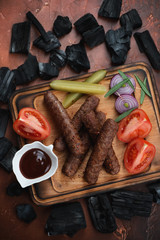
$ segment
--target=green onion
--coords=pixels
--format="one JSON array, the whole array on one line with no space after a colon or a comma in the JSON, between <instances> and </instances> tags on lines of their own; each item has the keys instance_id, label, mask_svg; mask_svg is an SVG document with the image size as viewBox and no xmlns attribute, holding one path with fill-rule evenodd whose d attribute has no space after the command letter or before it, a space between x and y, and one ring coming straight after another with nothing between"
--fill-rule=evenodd
<instances>
[{"instance_id":1,"label":"green onion","mask_svg":"<svg viewBox=\"0 0 160 240\"><path fill-rule=\"evenodd\" d=\"M144 84L136 74L133 76L135 76L140 86L146 94L150 97L152 97L150 93Z\"/></svg>"},{"instance_id":2,"label":"green onion","mask_svg":"<svg viewBox=\"0 0 160 240\"><path fill-rule=\"evenodd\" d=\"M128 84L132 87L133 90L135 90L133 85L129 78L120 70L118 70L118 72L124 80L126 79Z\"/></svg>"},{"instance_id":3,"label":"green onion","mask_svg":"<svg viewBox=\"0 0 160 240\"><path fill-rule=\"evenodd\" d=\"M126 79L122 81L117 84L113 87L106 93L104 97L107 97L111 95L115 92L127 82L129 81Z\"/></svg>"},{"instance_id":4,"label":"green onion","mask_svg":"<svg viewBox=\"0 0 160 240\"><path fill-rule=\"evenodd\" d=\"M118 116L115 120L115 122L119 122L120 121L127 116L135 109L137 108L132 108L134 109L131 109L125 112Z\"/></svg>"},{"instance_id":5,"label":"green onion","mask_svg":"<svg viewBox=\"0 0 160 240\"><path fill-rule=\"evenodd\" d=\"M121 87L123 87L125 83L128 83L134 90L134 87L130 80L124 73L119 70L118 71L119 73L124 80L120 82L113 87L106 93L104 97L107 97L111 95L115 92Z\"/></svg>"},{"instance_id":6,"label":"green onion","mask_svg":"<svg viewBox=\"0 0 160 240\"><path fill-rule=\"evenodd\" d=\"M141 106L144 100L145 94L145 93L143 89L141 87L141 93L140 102ZM143 82L143 83L146 87L147 80L146 76Z\"/></svg>"}]
</instances>

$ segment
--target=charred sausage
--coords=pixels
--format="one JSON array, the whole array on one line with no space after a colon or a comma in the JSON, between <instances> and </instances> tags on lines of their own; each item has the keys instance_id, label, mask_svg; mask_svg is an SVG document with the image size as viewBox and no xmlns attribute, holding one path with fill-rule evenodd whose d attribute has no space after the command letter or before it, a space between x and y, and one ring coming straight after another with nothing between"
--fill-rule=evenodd
<instances>
[{"instance_id":1,"label":"charred sausage","mask_svg":"<svg viewBox=\"0 0 160 240\"><path fill-rule=\"evenodd\" d=\"M65 162L63 166L62 171L66 176L70 177L74 176L77 171L79 168L82 162L85 157L85 155L88 151L90 146L90 141L89 136L87 132L81 131L80 134L81 140L82 140L85 147L85 151L83 155L77 156L76 156L73 154L69 154L69 156Z\"/></svg>"},{"instance_id":2,"label":"charred sausage","mask_svg":"<svg viewBox=\"0 0 160 240\"><path fill-rule=\"evenodd\" d=\"M111 119L107 119L104 124L97 138L96 143L94 147L91 155L88 161L84 176L86 180L89 184L95 184L98 179L99 173L101 169L106 157L108 153L109 148L111 148L112 142L116 133L118 130L118 125L115 121Z\"/></svg>"},{"instance_id":3,"label":"charred sausage","mask_svg":"<svg viewBox=\"0 0 160 240\"><path fill-rule=\"evenodd\" d=\"M95 96L89 96L82 105L78 111L77 111L72 120L72 123L77 130L78 131L79 131L82 125L82 119L81 121L82 116L86 114L86 113L91 111L92 110L96 109L97 105L98 107L99 102L99 98ZM55 149L60 152L65 150L66 146L64 140L62 136L61 136L55 140L54 145Z\"/></svg>"},{"instance_id":4,"label":"charred sausage","mask_svg":"<svg viewBox=\"0 0 160 240\"><path fill-rule=\"evenodd\" d=\"M85 126L89 132L90 135L94 143L95 143L96 138L100 131L103 124L104 124L105 118L105 114L102 112L96 112L92 111L88 113L82 118L82 119ZM120 167L119 162L112 146L108 149L108 153L106 157L105 161L103 165L104 165L106 172L107 172L113 175L118 173L120 171Z\"/></svg>"},{"instance_id":5,"label":"charred sausage","mask_svg":"<svg viewBox=\"0 0 160 240\"><path fill-rule=\"evenodd\" d=\"M63 107L61 103L53 93L49 91L44 95L44 101L50 112L53 116L62 133L65 140L71 153L77 156L83 155L84 153L84 145L81 140L77 130L75 128L67 112Z\"/></svg>"}]
</instances>

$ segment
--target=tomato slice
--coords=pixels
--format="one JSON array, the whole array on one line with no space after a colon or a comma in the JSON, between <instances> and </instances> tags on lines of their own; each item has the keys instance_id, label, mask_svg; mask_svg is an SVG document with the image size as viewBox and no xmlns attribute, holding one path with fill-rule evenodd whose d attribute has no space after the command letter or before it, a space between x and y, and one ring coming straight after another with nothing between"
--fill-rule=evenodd
<instances>
[{"instance_id":1,"label":"tomato slice","mask_svg":"<svg viewBox=\"0 0 160 240\"><path fill-rule=\"evenodd\" d=\"M117 135L119 140L126 143L129 142L135 138L140 137L140 138L144 138L148 135L152 128L152 125L146 113L141 109L135 109L135 110L131 112L128 116L121 120L118 131Z\"/></svg>"},{"instance_id":2,"label":"tomato slice","mask_svg":"<svg viewBox=\"0 0 160 240\"><path fill-rule=\"evenodd\" d=\"M126 149L124 156L124 163L125 167L129 173L135 174L140 173L146 169L152 161L155 155L156 151L155 146L147 141L141 138L136 138L129 143Z\"/></svg>"},{"instance_id":3,"label":"tomato slice","mask_svg":"<svg viewBox=\"0 0 160 240\"><path fill-rule=\"evenodd\" d=\"M51 131L50 125L49 124L47 120L40 112L35 109L31 108L27 107L29 108L25 108L21 109L18 115L18 117L13 124L13 128L17 134L25 138L33 140L42 140L48 137Z\"/></svg>"}]
</instances>

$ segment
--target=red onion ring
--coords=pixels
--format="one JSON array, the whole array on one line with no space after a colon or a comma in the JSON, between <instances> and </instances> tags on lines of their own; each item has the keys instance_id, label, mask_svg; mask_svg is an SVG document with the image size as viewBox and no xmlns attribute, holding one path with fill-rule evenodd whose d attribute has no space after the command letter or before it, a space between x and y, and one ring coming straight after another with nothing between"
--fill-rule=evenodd
<instances>
[{"instance_id":1,"label":"red onion ring","mask_svg":"<svg viewBox=\"0 0 160 240\"><path fill-rule=\"evenodd\" d=\"M138 107L138 103L136 99L131 95L128 94L124 95L126 94L119 96L116 101L115 103L115 107L118 112L121 113L122 113L133 108L137 108Z\"/></svg>"},{"instance_id":2,"label":"red onion ring","mask_svg":"<svg viewBox=\"0 0 160 240\"><path fill-rule=\"evenodd\" d=\"M114 94L118 96L122 95L123 94L132 94L134 90L133 89L127 82L126 84L124 84L125 86L118 89ZM121 76L120 74L116 74L111 80L110 84L110 88L114 87L116 85L120 82L124 80ZM129 75L126 74L126 75L130 80L132 83L135 89L136 86L136 83L134 79L134 78Z\"/></svg>"}]
</instances>

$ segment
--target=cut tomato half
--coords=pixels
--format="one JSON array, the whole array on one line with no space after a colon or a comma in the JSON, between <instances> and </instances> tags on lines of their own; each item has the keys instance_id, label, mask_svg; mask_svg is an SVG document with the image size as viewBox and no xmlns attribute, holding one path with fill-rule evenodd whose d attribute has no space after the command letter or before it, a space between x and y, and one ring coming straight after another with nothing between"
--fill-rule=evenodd
<instances>
[{"instance_id":1,"label":"cut tomato half","mask_svg":"<svg viewBox=\"0 0 160 240\"><path fill-rule=\"evenodd\" d=\"M129 173L135 174L140 173L146 169L149 166L153 159L155 155L156 151L155 146L147 141L141 138L136 138L129 143L126 149L124 156L124 163L125 167Z\"/></svg>"},{"instance_id":2,"label":"cut tomato half","mask_svg":"<svg viewBox=\"0 0 160 240\"><path fill-rule=\"evenodd\" d=\"M18 115L18 117L13 124L13 128L17 134L25 138L33 140L42 140L48 137L51 131L50 125L49 124L47 120L40 112L35 109L31 108L27 107L29 108L25 108L21 109Z\"/></svg>"},{"instance_id":3,"label":"cut tomato half","mask_svg":"<svg viewBox=\"0 0 160 240\"><path fill-rule=\"evenodd\" d=\"M131 112L128 116L121 120L118 131L117 135L119 140L126 143L130 142L132 140L137 137L144 138L148 135L152 128L152 125L146 113L141 109L135 109L135 110Z\"/></svg>"}]
</instances>

